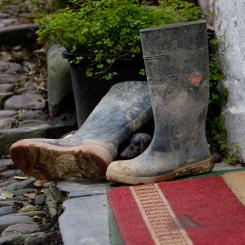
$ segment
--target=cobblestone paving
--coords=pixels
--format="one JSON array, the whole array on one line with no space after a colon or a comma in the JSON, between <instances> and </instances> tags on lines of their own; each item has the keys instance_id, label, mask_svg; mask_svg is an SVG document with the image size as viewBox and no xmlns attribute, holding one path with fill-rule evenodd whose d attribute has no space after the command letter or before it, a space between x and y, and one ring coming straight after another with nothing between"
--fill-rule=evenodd
<instances>
[{"instance_id":1,"label":"cobblestone paving","mask_svg":"<svg viewBox=\"0 0 245 245\"><path fill-rule=\"evenodd\" d=\"M0 240L0 244L63 244L61 238L57 221L58 217L58 213L57 212L59 203L57 203L53 193L50 189L51 184L44 181L36 181L36 179L32 177L26 177L20 170L16 169L11 159L1 159L0 162L0 234L1 232Z\"/></svg>"}]
</instances>

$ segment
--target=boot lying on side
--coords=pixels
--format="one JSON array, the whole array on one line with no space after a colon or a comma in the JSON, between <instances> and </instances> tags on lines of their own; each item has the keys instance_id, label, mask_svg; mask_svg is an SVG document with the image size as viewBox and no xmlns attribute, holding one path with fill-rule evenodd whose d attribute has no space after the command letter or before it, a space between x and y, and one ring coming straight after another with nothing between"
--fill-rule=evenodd
<instances>
[{"instance_id":1,"label":"boot lying on side","mask_svg":"<svg viewBox=\"0 0 245 245\"><path fill-rule=\"evenodd\" d=\"M42 179L52 180L59 179L68 179L74 177L96 178L104 176L108 165L117 155L119 145L148 122L152 117L152 111L148 91L147 82L133 81L131 82L124 82L114 85L97 106L88 118L76 133L67 138L61 139L27 139L19 141L12 145L10 149L10 153L13 160L17 167L27 174Z\"/></svg>"},{"instance_id":2,"label":"boot lying on side","mask_svg":"<svg viewBox=\"0 0 245 245\"><path fill-rule=\"evenodd\" d=\"M214 165L210 159L210 154L205 134L205 125L208 103L209 62L206 23L203 21L184 23L142 30L141 37L146 72L149 84L149 89L155 125L155 130L152 142L144 153L132 160L112 162L108 168L106 173L108 181L120 182L130 184L148 183L169 180L181 176L189 174L197 174L210 171Z\"/></svg>"}]
</instances>

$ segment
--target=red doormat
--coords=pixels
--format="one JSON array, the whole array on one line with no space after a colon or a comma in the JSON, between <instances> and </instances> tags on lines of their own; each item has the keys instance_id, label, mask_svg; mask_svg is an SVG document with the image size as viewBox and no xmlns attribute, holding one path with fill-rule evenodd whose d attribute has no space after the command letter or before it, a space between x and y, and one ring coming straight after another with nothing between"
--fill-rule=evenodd
<instances>
[{"instance_id":1,"label":"red doormat","mask_svg":"<svg viewBox=\"0 0 245 245\"><path fill-rule=\"evenodd\" d=\"M184 244L223 245L245 245L245 171L226 174L220 177L211 177L177 181L135 186L125 186L112 189L108 191L108 197L123 243L129 245L174 244L180 245Z\"/></svg>"}]
</instances>

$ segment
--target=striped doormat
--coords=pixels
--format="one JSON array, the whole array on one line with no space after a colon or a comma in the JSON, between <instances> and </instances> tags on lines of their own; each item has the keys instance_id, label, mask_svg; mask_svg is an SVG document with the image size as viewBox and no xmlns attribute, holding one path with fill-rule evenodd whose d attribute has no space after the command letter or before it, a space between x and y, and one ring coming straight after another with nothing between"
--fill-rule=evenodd
<instances>
[{"instance_id":1,"label":"striped doormat","mask_svg":"<svg viewBox=\"0 0 245 245\"><path fill-rule=\"evenodd\" d=\"M175 244L179 245L190 244L215 245L245 245L245 171L229 173L219 176L192 179L135 186L126 186L114 188L108 190L108 199L121 237L122 243L128 245ZM120 244L120 241L114 242L114 244Z\"/></svg>"}]
</instances>

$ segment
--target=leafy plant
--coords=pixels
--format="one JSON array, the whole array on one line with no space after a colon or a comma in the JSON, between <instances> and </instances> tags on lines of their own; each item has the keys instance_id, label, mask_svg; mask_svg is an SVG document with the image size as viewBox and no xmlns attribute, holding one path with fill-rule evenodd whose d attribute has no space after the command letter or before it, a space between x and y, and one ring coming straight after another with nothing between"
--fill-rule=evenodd
<instances>
[{"instance_id":1,"label":"leafy plant","mask_svg":"<svg viewBox=\"0 0 245 245\"><path fill-rule=\"evenodd\" d=\"M228 150L229 154L228 153L224 160L224 161L230 164L234 165L242 162L241 157L240 150L238 146L239 145L234 144L230 146Z\"/></svg>"},{"instance_id":2,"label":"leafy plant","mask_svg":"<svg viewBox=\"0 0 245 245\"><path fill-rule=\"evenodd\" d=\"M74 61L77 63L83 63L87 65L86 74L89 77L93 76L108 79L112 78L117 73L111 69L116 61L125 58L130 58L141 57L141 48L139 30L146 27L183 21L196 20L200 17L200 9L187 1L170 1L164 0L159 2L160 6L145 6L133 0L96 0L92 1L88 0L81 1L77 0L71 0L71 6L58 11L53 14L47 15L37 21L40 27L38 32L40 40L47 40L58 43L65 47L69 51L75 53L79 57Z\"/></svg>"},{"instance_id":3,"label":"leafy plant","mask_svg":"<svg viewBox=\"0 0 245 245\"><path fill-rule=\"evenodd\" d=\"M212 148L211 151L218 151L222 153L227 153L227 145L226 141L227 135L222 116L222 107L226 104L228 97L228 90L222 87L220 83L225 78L222 72L219 68L217 60L217 48L219 44L215 36L214 32L209 31L209 51L210 55L209 59L210 69L210 81L209 86L210 90L209 97L209 104L207 120L207 132L208 138Z\"/></svg>"},{"instance_id":4,"label":"leafy plant","mask_svg":"<svg viewBox=\"0 0 245 245\"><path fill-rule=\"evenodd\" d=\"M6 5L11 3L11 0L1 0L0 5L0 10L3 11L5 10L5 7Z\"/></svg>"},{"instance_id":5,"label":"leafy plant","mask_svg":"<svg viewBox=\"0 0 245 245\"><path fill-rule=\"evenodd\" d=\"M39 27L39 40L47 40L51 42L59 43L69 51L77 54L77 59L73 61L78 64L81 63L86 67L86 76L91 77L98 77L106 79L111 79L116 73L113 69L113 65L118 60L125 58L134 58L142 56L141 46L140 41L139 30L148 27L177 22L198 20L201 14L200 9L195 5L189 1L183 0L163 0L155 1L133 0L96 0L92 1L88 0L70 0L67 7L52 14L46 15L38 19ZM210 62L210 92L207 125L207 135L213 151L218 151L224 153L227 151L226 137L226 131L221 114L222 108L227 101L228 93L219 83L225 78L218 66L216 54L218 43L214 33L210 31L209 36ZM144 75L144 70L140 69L140 74Z\"/></svg>"}]
</instances>

